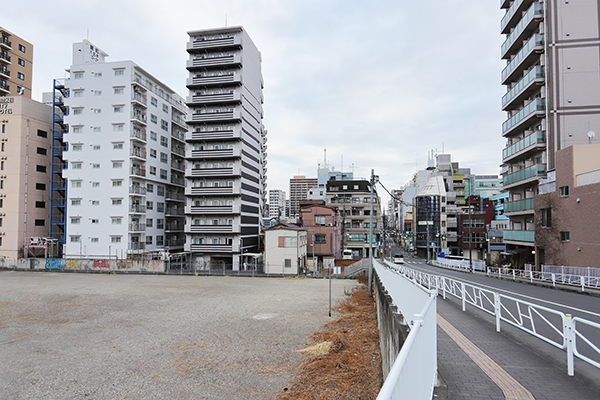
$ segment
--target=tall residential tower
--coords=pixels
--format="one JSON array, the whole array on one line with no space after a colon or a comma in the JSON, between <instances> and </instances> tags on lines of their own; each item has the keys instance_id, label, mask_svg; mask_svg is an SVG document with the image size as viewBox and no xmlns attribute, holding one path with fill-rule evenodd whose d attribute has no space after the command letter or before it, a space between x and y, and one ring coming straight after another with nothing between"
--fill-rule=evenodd
<instances>
[{"instance_id":1,"label":"tall residential tower","mask_svg":"<svg viewBox=\"0 0 600 400\"><path fill-rule=\"evenodd\" d=\"M186 157L187 161L186 177L188 182L186 189L186 251L191 252L192 262L203 265L210 263L222 263L234 270L238 270L244 252L256 252L259 248L259 238L266 193L266 131L263 125L263 80L261 70L261 55L243 27L226 28L190 31L187 46L189 57L187 64L189 94L187 101L191 114L187 121L191 129L187 137Z\"/></svg>"},{"instance_id":2,"label":"tall residential tower","mask_svg":"<svg viewBox=\"0 0 600 400\"><path fill-rule=\"evenodd\" d=\"M32 81L33 45L23 39L0 27L0 96L9 96L22 95L31 99Z\"/></svg>"}]
</instances>

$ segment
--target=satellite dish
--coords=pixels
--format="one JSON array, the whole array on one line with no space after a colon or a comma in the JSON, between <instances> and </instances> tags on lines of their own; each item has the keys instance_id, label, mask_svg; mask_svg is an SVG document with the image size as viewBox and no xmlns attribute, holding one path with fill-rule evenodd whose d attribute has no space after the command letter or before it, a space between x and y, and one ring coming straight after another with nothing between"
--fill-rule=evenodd
<instances>
[{"instance_id":1,"label":"satellite dish","mask_svg":"<svg viewBox=\"0 0 600 400\"><path fill-rule=\"evenodd\" d=\"M596 134L595 132L590 130L587 134L587 136L591 139L593 139L594 138Z\"/></svg>"}]
</instances>

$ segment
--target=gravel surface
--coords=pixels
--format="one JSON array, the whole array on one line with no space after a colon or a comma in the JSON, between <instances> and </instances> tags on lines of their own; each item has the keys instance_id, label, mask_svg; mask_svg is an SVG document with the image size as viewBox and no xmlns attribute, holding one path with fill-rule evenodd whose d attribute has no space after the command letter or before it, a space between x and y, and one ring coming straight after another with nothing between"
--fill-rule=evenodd
<instances>
[{"instance_id":1,"label":"gravel surface","mask_svg":"<svg viewBox=\"0 0 600 400\"><path fill-rule=\"evenodd\" d=\"M324 279L260 278L33 273L4 271L0 276L0 399L269 399L291 381L292 373L303 357L294 351L306 347L308 336L328 321L328 281ZM344 292L357 284L354 280L332 280L333 306L344 297Z\"/></svg>"}]
</instances>

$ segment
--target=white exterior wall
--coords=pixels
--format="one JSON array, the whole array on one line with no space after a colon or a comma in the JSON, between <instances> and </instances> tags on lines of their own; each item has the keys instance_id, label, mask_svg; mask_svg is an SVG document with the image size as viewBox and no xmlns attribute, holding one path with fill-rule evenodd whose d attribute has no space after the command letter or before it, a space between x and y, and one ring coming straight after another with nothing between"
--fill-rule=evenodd
<instances>
[{"instance_id":1,"label":"white exterior wall","mask_svg":"<svg viewBox=\"0 0 600 400\"><path fill-rule=\"evenodd\" d=\"M264 270L265 274L274 274L297 275L299 271L298 259L302 264L302 260L306 260L307 252L307 232L303 231L280 229L270 229L265 232L265 247ZM295 238L297 245L289 247L279 247L279 237L282 237ZM291 260L291 267L286 269L285 265L285 259Z\"/></svg>"}]
</instances>

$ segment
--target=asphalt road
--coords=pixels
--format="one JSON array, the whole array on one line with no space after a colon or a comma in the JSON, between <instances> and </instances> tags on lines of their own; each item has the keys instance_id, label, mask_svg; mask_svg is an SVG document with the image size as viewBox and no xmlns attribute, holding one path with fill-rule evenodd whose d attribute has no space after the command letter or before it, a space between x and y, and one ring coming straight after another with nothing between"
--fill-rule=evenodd
<instances>
[{"instance_id":1,"label":"asphalt road","mask_svg":"<svg viewBox=\"0 0 600 400\"><path fill-rule=\"evenodd\" d=\"M306 347L310 334L332 319L328 315L328 281L324 279L263 278L36 273L0 271L0 399L266 399L270 398L288 383L302 356L295 351ZM358 284L352 280L332 280L333 304L345 297L343 292Z\"/></svg>"}]
</instances>

